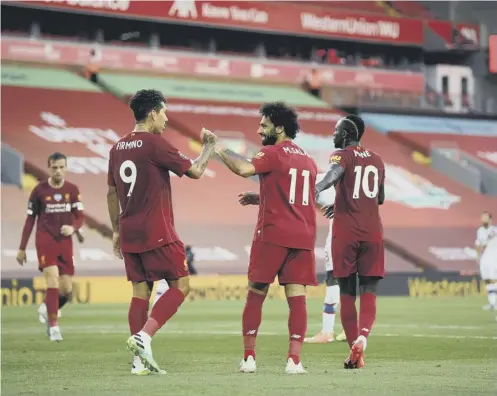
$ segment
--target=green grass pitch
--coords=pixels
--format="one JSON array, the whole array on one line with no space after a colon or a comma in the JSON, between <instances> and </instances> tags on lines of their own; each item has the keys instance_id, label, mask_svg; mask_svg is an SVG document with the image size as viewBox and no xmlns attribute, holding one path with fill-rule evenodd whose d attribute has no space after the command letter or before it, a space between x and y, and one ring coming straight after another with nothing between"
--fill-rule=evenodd
<instances>
[{"instance_id":1,"label":"green grass pitch","mask_svg":"<svg viewBox=\"0 0 497 396\"><path fill-rule=\"evenodd\" d=\"M53 344L46 339L44 326L38 323L35 307L11 307L2 309L2 395L85 396L136 395L210 395L215 396L278 395L493 395L497 394L497 312L481 311L485 300L481 298L444 298L422 299L384 297L378 299L378 315L366 353L366 367L361 370L343 370L342 365L347 353L346 343L333 343L325 345L304 345L303 362L310 374L297 376L284 375L288 335L286 301L266 300L257 348L258 373L242 374L237 372L242 353L240 330L243 301L204 301L188 302L154 339L153 348L155 359L169 373L165 376L134 377L130 375L131 356L124 346L128 336L127 305L70 305L65 308L60 323L65 341ZM309 300L308 305L309 321L308 334L312 335L320 329L321 300Z\"/></svg>"}]
</instances>

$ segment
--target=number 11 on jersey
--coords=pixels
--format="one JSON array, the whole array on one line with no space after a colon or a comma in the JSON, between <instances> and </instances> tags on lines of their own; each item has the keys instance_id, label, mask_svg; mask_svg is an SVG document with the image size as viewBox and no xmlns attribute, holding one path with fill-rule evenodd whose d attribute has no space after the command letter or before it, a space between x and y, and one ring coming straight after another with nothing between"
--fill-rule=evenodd
<instances>
[{"instance_id":1,"label":"number 11 on jersey","mask_svg":"<svg viewBox=\"0 0 497 396\"><path fill-rule=\"evenodd\" d=\"M303 177L303 186L302 205L308 206L309 202L310 184L310 170L302 170L301 176ZM297 185L297 181L298 177L296 168L290 168L289 173L291 177L290 189L289 196L289 204L295 204L296 191Z\"/></svg>"}]
</instances>

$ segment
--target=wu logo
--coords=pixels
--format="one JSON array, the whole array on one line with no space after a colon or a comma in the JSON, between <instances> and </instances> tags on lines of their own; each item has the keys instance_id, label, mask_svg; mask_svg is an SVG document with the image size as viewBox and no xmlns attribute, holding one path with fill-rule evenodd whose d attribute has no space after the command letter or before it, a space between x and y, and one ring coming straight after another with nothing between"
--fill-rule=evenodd
<instances>
[{"instance_id":1,"label":"wu logo","mask_svg":"<svg viewBox=\"0 0 497 396\"><path fill-rule=\"evenodd\" d=\"M169 16L173 16L175 15L181 18L190 18L197 19L197 11L196 7L195 0L177 0L173 2L173 3L169 12Z\"/></svg>"}]
</instances>

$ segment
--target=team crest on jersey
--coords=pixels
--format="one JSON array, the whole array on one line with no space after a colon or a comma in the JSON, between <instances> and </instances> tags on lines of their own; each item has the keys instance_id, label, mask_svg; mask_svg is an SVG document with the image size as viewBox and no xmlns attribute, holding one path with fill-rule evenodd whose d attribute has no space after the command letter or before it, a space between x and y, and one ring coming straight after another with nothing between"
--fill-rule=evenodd
<instances>
[{"instance_id":1,"label":"team crest on jersey","mask_svg":"<svg viewBox=\"0 0 497 396\"><path fill-rule=\"evenodd\" d=\"M52 199L52 197L50 196L46 196L45 199L47 201L51 201Z\"/></svg>"},{"instance_id":2,"label":"team crest on jersey","mask_svg":"<svg viewBox=\"0 0 497 396\"><path fill-rule=\"evenodd\" d=\"M70 195L71 194L67 193L65 195L65 200L68 201L70 200Z\"/></svg>"},{"instance_id":3,"label":"team crest on jersey","mask_svg":"<svg viewBox=\"0 0 497 396\"><path fill-rule=\"evenodd\" d=\"M258 152L254 157L255 159L259 159L263 157L265 154L264 152Z\"/></svg>"},{"instance_id":4,"label":"team crest on jersey","mask_svg":"<svg viewBox=\"0 0 497 396\"><path fill-rule=\"evenodd\" d=\"M340 162L341 158L341 156L339 155L334 155L330 157L330 163L334 163L338 164Z\"/></svg>"},{"instance_id":5,"label":"team crest on jersey","mask_svg":"<svg viewBox=\"0 0 497 396\"><path fill-rule=\"evenodd\" d=\"M58 202L61 201L62 197L62 195L57 193L58 194L54 194L54 200Z\"/></svg>"},{"instance_id":6,"label":"team crest on jersey","mask_svg":"<svg viewBox=\"0 0 497 396\"><path fill-rule=\"evenodd\" d=\"M82 200L81 194L78 194L77 198L79 202L80 201Z\"/></svg>"}]
</instances>

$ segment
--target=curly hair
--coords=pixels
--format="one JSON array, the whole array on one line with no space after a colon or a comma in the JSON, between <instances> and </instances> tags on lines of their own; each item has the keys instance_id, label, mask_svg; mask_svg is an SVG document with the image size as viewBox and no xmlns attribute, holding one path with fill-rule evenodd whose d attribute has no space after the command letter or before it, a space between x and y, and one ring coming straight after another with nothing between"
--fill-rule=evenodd
<instances>
[{"instance_id":1,"label":"curly hair","mask_svg":"<svg viewBox=\"0 0 497 396\"><path fill-rule=\"evenodd\" d=\"M298 117L296 111L292 108L288 106L283 102L274 102L270 103L265 103L260 109L260 114L263 116L268 118L275 127L283 127L284 131L287 136L293 140L296 136L299 131L300 127L298 121Z\"/></svg>"},{"instance_id":2,"label":"curly hair","mask_svg":"<svg viewBox=\"0 0 497 396\"><path fill-rule=\"evenodd\" d=\"M166 103L166 99L160 91L152 89L144 89L136 92L131 98L129 102L129 106L133 113L136 121L140 122L145 120L151 111L160 111L162 104L162 102Z\"/></svg>"}]
</instances>

